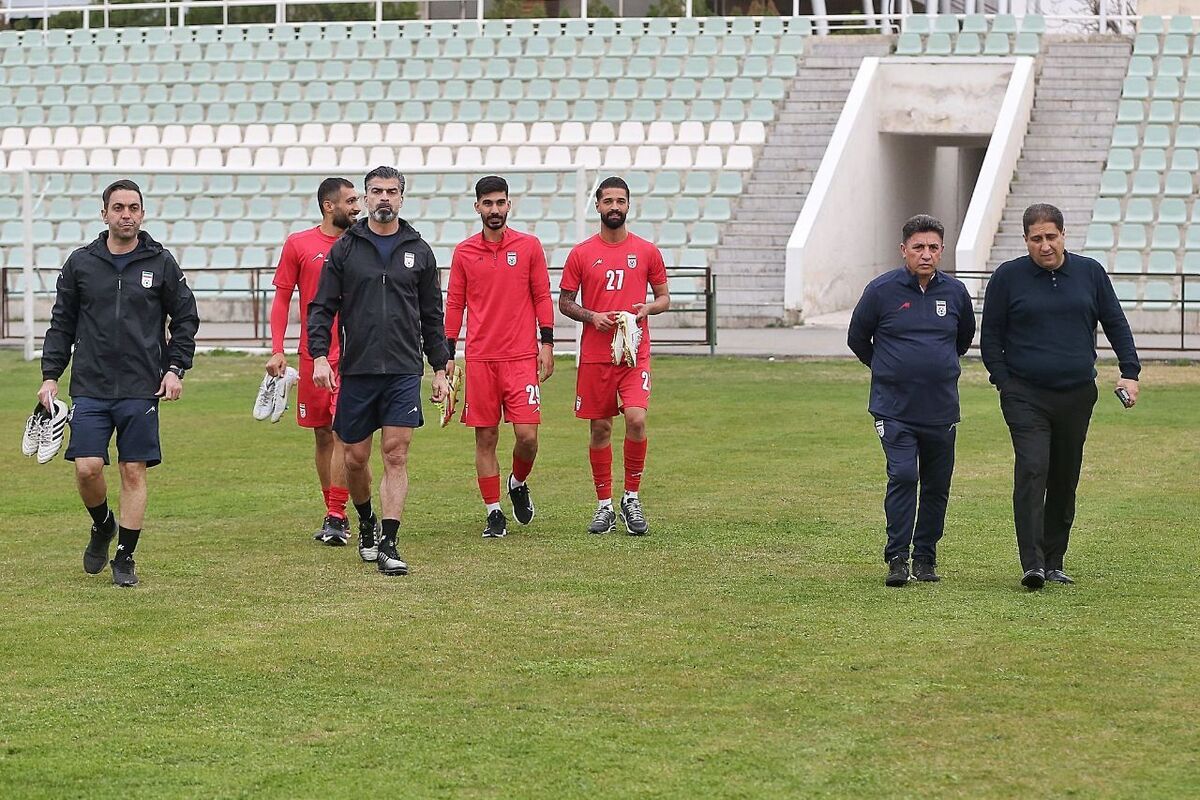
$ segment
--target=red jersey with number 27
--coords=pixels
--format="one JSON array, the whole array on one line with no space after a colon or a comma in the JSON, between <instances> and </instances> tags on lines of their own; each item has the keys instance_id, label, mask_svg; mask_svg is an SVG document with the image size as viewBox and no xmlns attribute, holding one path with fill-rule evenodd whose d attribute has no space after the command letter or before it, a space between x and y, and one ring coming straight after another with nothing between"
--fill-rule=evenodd
<instances>
[{"instance_id":1,"label":"red jersey with number 27","mask_svg":"<svg viewBox=\"0 0 1200 800\"><path fill-rule=\"evenodd\" d=\"M633 305L647 302L650 287L668 283L661 251L652 243L630 233L621 243L613 244L605 243L598 234L575 246L567 258L560 284L561 291L581 291L581 306L593 312L620 311L634 312ZM583 327L580 362L585 363L611 363L612 332L602 333L589 324ZM639 364L649 357L650 341L648 318L640 322L642 337L637 358Z\"/></svg>"},{"instance_id":2,"label":"red jersey with number 27","mask_svg":"<svg viewBox=\"0 0 1200 800\"><path fill-rule=\"evenodd\" d=\"M329 252L338 237L327 236L317 227L294 233L287 238L283 247L273 282L275 287L289 292L299 286L300 329L299 353L304 358L310 358L307 339L307 316L309 304L315 297L324 265ZM335 324L331 334L330 362L336 362L338 358L337 324ZM276 344L276 350L280 351L286 330L276 330L275 320L272 320L272 337ZM286 319L283 325L277 327L286 328Z\"/></svg>"}]
</instances>

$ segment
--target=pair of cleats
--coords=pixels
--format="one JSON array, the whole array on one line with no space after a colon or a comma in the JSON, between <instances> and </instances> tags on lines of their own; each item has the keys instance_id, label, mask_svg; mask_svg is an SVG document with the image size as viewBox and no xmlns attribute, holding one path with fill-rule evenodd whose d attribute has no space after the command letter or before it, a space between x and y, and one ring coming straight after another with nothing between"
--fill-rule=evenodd
<instances>
[{"instance_id":1,"label":"pair of cleats","mask_svg":"<svg viewBox=\"0 0 1200 800\"><path fill-rule=\"evenodd\" d=\"M587 533L599 535L613 533L616 528L616 521L619 516L628 534L637 536L648 535L648 524L638 496L626 496L621 499L619 506L619 513L610 505L598 507L590 524L587 529Z\"/></svg>"},{"instance_id":2,"label":"pair of cleats","mask_svg":"<svg viewBox=\"0 0 1200 800\"><path fill-rule=\"evenodd\" d=\"M40 402L36 405L25 426L22 439L22 454L26 457L36 457L39 464L45 464L54 458L62 447L69 414L67 405L56 398L52 403L52 410L48 412Z\"/></svg>"},{"instance_id":3,"label":"pair of cleats","mask_svg":"<svg viewBox=\"0 0 1200 800\"><path fill-rule=\"evenodd\" d=\"M464 368L456 366L453 372L448 378L450 390L446 398L441 402L433 403L439 412L439 421L442 428L447 426L457 411L464 380Z\"/></svg>"},{"instance_id":4,"label":"pair of cleats","mask_svg":"<svg viewBox=\"0 0 1200 800\"><path fill-rule=\"evenodd\" d=\"M634 367L637 361L637 355L642 336L642 331L638 325L636 315L629 312L618 312L611 347L612 364Z\"/></svg>"},{"instance_id":5,"label":"pair of cleats","mask_svg":"<svg viewBox=\"0 0 1200 800\"><path fill-rule=\"evenodd\" d=\"M512 506L514 518L522 525L529 525L535 515L536 510L531 497L528 485L524 483L514 486L514 477L510 474L508 481L509 488L508 493ZM483 534L483 538L504 538L507 534L507 519L502 511L498 509L492 511L488 514L487 521Z\"/></svg>"},{"instance_id":6,"label":"pair of cleats","mask_svg":"<svg viewBox=\"0 0 1200 800\"><path fill-rule=\"evenodd\" d=\"M375 563L379 573L386 576L404 576L409 574L409 566L400 558L395 541L387 541L383 539L381 522L377 516L373 515L369 519L360 521L358 532L358 552L362 561L366 563Z\"/></svg>"},{"instance_id":7,"label":"pair of cleats","mask_svg":"<svg viewBox=\"0 0 1200 800\"><path fill-rule=\"evenodd\" d=\"M285 370L284 375L277 377L266 373L257 393L253 409L253 416L255 420L262 421L269 418L272 423L277 423L282 417L288 406L288 394L291 387L298 381L299 375L296 369L289 366Z\"/></svg>"},{"instance_id":8,"label":"pair of cleats","mask_svg":"<svg viewBox=\"0 0 1200 800\"><path fill-rule=\"evenodd\" d=\"M1073 585L1074 581L1061 569L1055 569L1047 570L1039 568L1024 571L1020 584L1031 590L1039 590L1048 582L1052 582L1067 585Z\"/></svg>"},{"instance_id":9,"label":"pair of cleats","mask_svg":"<svg viewBox=\"0 0 1200 800\"><path fill-rule=\"evenodd\" d=\"M136 586L139 582L135 569L135 563L132 557L122 557L118 551L118 557L110 561L108 555L112 539L116 536L118 528L114 515L110 512L108 519L101 525L92 524L89 542L83 554L83 565L86 573L95 575L100 573L107 563L111 568L113 586L124 588Z\"/></svg>"},{"instance_id":10,"label":"pair of cleats","mask_svg":"<svg viewBox=\"0 0 1200 800\"><path fill-rule=\"evenodd\" d=\"M904 556L896 556L888 562L889 570L885 580L885 585L889 587L903 587L911 580L923 582L940 582L940 577L936 572L934 560L924 558L914 558L910 569L908 558Z\"/></svg>"}]
</instances>

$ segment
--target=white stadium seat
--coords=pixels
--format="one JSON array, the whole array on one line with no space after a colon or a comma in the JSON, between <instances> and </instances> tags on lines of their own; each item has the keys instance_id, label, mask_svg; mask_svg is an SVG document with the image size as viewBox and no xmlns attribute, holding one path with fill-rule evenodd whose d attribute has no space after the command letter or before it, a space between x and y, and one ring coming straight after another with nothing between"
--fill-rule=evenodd
<instances>
[{"instance_id":1,"label":"white stadium seat","mask_svg":"<svg viewBox=\"0 0 1200 800\"><path fill-rule=\"evenodd\" d=\"M262 147L271 143L271 134L266 125L260 124L251 124L246 126L242 134L242 144L248 147Z\"/></svg>"},{"instance_id":2,"label":"white stadium seat","mask_svg":"<svg viewBox=\"0 0 1200 800\"><path fill-rule=\"evenodd\" d=\"M331 145L348 145L352 144L356 141L355 132L352 125L345 123L333 123L328 128L326 142Z\"/></svg>"},{"instance_id":3,"label":"white stadium seat","mask_svg":"<svg viewBox=\"0 0 1200 800\"><path fill-rule=\"evenodd\" d=\"M356 170L365 171L367 167L366 153L363 147L356 146L342 148L340 163L343 168Z\"/></svg>"},{"instance_id":4,"label":"white stadium seat","mask_svg":"<svg viewBox=\"0 0 1200 800\"><path fill-rule=\"evenodd\" d=\"M184 127L179 125L167 125L162 129L160 143L165 147L172 148L185 146L187 143L187 136Z\"/></svg>"},{"instance_id":5,"label":"white stadium seat","mask_svg":"<svg viewBox=\"0 0 1200 800\"><path fill-rule=\"evenodd\" d=\"M468 127L462 123L451 122L446 124L442 129L441 138L441 142L449 146L463 145L470 141L470 135Z\"/></svg>"},{"instance_id":6,"label":"white stadium seat","mask_svg":"<svg viewBox=\"0 0 1200 800\"><path fill-rule=\"evenodd\" d=\"M478 122L472 126L470 138L470 143L479 147L486 147L498 143L499 139L499 131L494 123L486 122Z\"/></svg>"},{"instance_id":7,"label":"white stadium seat","mask_svg":"<svg viewBox=\"0 0 1200 800\"><path fill-rule=\"evenodd\" d=\"M212 145L215 140L215 132L211 125L205 124L199 124L190 127L188 131L188 145L194 148L198 148Z\"/></svg>"},{"instance_id":8,"label":"white stadium seat","mask_svg":"<svg viewBox=\"0 0 1200 800\"><path fill-rule=\"evenodd\" d=\"M7 167L14 170L21 169L32 166L33 162L32 151L25 149L14 150L9 153Z\"/></svg>"},{"instance_id":9,"label":"white stadium seat","mask_svg":"<svg viewBox=\"0 0 1200 800\"><path fill-rule=\"evenodd\" d=\"M316 168L327 168L332 169L339 166L337 153L336 149L330 146L319 146L313 148L310 154L310 166Z\"/></svg>"},{"instance_id":10,"label":"white stadium seat","mask_svg":"<svg viewBox=\"0 0 1200 800\"><path fill-rule=\"evenodd\" d=\"M410 144L413 140L411 126L407 123L389 123L386 130L386 136L380 140L394 146L401 146Z\"/></svg>"},{"instance_id":11,"label":"white stadium seat","mask_svg":"<svg viewBox=\"0 0 1200 800\"><path fill-rule=\"evenodd\" d=\"M586 132L583 124L578 122L569 121L563 123L559 128L557 141L561 144L566 145L582 145L586 140Z\"/></svg>"},{"instance_id":12,"label":"white stadium seat","mask_svg":"<svg viewBox=\"0 0 1200 800\"><path fill-rule=\"evenodd\" d=\"M499 143L509 145L522 145L528 140L528 136L525 124L518 122L505 122L500 130Z\"/></svg>"},{"instance_id":13,"label":"white stadium seat","mask_svg":"<svg viewBox=\"0 0 1200 800\"><path fill-rule=\"evenodd\" d=\"M327 140L324 125L317 123L306 123L301 126L299 137L299 143L306 145L317 145L325 143Z\"/></svg>"},{"instance_id":14,"label":"white stadium seat","mask_svg":"<svg viewBox=\"0 0 1200 800\"><path fill-rule=\"evenodd\" d=\"M692 165L692 157L691 148L683 145L673 145L667 148L663 166L668 169L690 169Z\"/></svg>"},{"instance_id":15,"label":"white stadium seat","mask_svg":"<svg viewBox=\"0 0 1200 800\"><path fill-rule=\"evenodd\" d=\"M40 149L35 151L35 156L34 165L38 167L55 168L59 167L59 162L58 151L53 149Z\"/></svg>"},{"instance_id":16,"label":"white stadium seat","mask_svg":"<svg viewBox=\"0 0 1200 800\"><path fill-rule=\"evenodd\" d=\"M196 165L196 152L193 148L179 147L170 151L170 168L175 169L194 168Z\"/></svg>"},{"instance_id":17,"label":"white stadium seat","mask_svg":"<svg viewBox=\"0 0 1200 800\"><path fill-rule=\"evenodd\" d=\"M723 161L723 156L721 148L714 146L702 146L697 148L692 166L697 169L718 170L722 167Z\"/></svg>"},{"instance_id":18,"label":"white stadium seat","mask_svg":"<svg viewBox=\"0 0 1200 800\"><path fill-rule=\"evenodd\" d=\"M629 146L642 144L645 140L645 131L643 123L635 121L626 121L621 123L617 135L617 143Z\"/></svg>"},{"instance_id":19,"label":"white stadium seat","mask_svg":"<svg viewBox=\"0 0 1200 800\"><path fill-rule=\"evenodd\" d=\"M425 165L423 151L420 147L414 145L400 146L395 163L402 168L413 167L420 167Z\"/></svg>"},{"instance_id":20,"label":"white stadium seat","mask_svg":"<svg viewBox=\"0 0 1200 800\"><path fill-rule=\"evenodd\" d=\"M552 146L546 149L544 157L544 165L550 167L561 167L570 166L573 162L569 148L564 146Z\"/></svg>"},{"instance_id":21,"label":"white stadium seat","mask_svg":"<svg viewBox=\"0 0 1200 800\"><path fill-rule=\"evenodd\" d=\"M142 166L147 169L164 169L170 167L170 158L168 150L160 147L146 149L143 154Z\"/></svg>"},{"instance_id":22,"label":"white stadium seat","mask_svg":"<svg viewBox=\"0 0 1200 800\"><path fill-rule=\"evenodd\" d=\"M368 156L368 162L370 165L393 164L398 163L395 151L390 147L377 145L372 147Z\"/></svg>"},{"instance_id":23,"label":"white stadium seat","mask_svg":"<svg viewBox=\"0 0 1200 800\"><path fill-rule=\"evenodd\" d=\"M65 150L62 154L60 161L63 168L83 168L88 166L88 158L87 154L84 150L75 148Z\"/></svg>"},{"instance_id":24,"label":"white stadium seat","mask_svg":"<svg viewBox=\"0 0 1200 800\"><path fill-rule=\"evenodd\" d=\"M642 145L637 148L636 154L634 159L633 168L641 170L648 170L659 169L662 165L662 153L660 148L656 145Z\"/></svg>"},{"instance_id":25,"label":"white stadium seat","mask_svg":"<svg viewBox=\"0 0 1200 800\"><path fill-rule=\"evenodd\" d=\"M738 136L738 143L745 145L756 145L765 143L765 129L763 123L759 121L747 121L740 124Z\"/></svg>"},{"instance_id":26,"label":"white stadium seat","mask_svg":"<svg viewBox=\"0 0 1200 800\"><path fill-rule=\"evenodd\" d=\"M553 124L546 122L535 122L530 127L528 137L528 143L532 145L552 145L556 144L558 140L557 133Z\"/></svg>"},{"instance_id":27,"label":"white stadium seat","mask_svg":"<svg viewBox=\"0 0 1200 800\"><path fill-rule=\"evenodd\" d=\"M604 160L603 165L605 169L619 170L628 169L632 164L632 159L629 148L621 145L607 147L604 154Z\"/></svg>"},{"instance_id":28,"label":"white stadium seat","mask_svg":"<svg viewBox=\"0 0 1200 800\"><path fill-rule=\"evenodd\" d=\"M59 148L76 147L79 143L79 133L77 129L73 127L63 127L55 130L54 137L54 147Z\"/></svg>"},{"instance_id":29,"label":"white stadium seat","mask_svg":"<svg viewBox=\"0 0 1200 800\"><path fill-rule=\"evenodd\" d=\"M0 147L7 149L11 149L25 146L26 141L24 128L10 127L4 129L3 134L0 138Z\"/></svg>"},{"instance_id":30,"label":"white stadium seat","mask_svg":"<svg viewBox=\"0 0 1200 800\"><path fill-rule=\"evenodd\" d=\"M601 154L599 148L592 146L582 146L577 149L576 154L576 162L584 165L589 169L598 169L602 163Z\"/></svg>"},{"instance_id":31,"label":"white stadium seat","mask_svg":"<svg viewBox=\"0 0 1200 800\"><path fill-rule=\"evenodd\" d=\"M703 123L692 121L684 121L679 124L678 133L676 141L678 144L697 145L703 144L706 138L706 134Z\"/></svg>"},{"instance_id":32,"label":"white stadium seat","mask_svg":"<svg viewBox=\"0 0 1200 800\"><path fill-rule=\"evenodd\" d=\"M514 166L518 167L523 167L542 166L541 152L539 147L527 145L517 148L514 160Z\"/></svg>"},{"instance_id":33,"label":"white stadium seat","mask_svg":"<svg viewBox=\"0 0 1200 800\"><path fill-rule=\"evenodd\" d=\"M89 151L89 166L93 168L110 168L114 166L115 160L112 150L105 148L99 148ZM9 167L13 166L11 157Z\"/></svg>"},{"instance_id":34,"label":"white stadium seat","mask_svg":"<svg viewBox=\"0 0 1200 800\"><path fill-rule=\"evenodd\" d=\"M304 146L289 146L284 150L282 160L282 166L287 169L301 169L309 167L308 150Z\"/></svg>"},{"instance_id":35,"label":"white stadium seat","mask_svg":"<svg viewBox=\"0 0 1200 800\"><path fill-rule=\"evenodd\" d=\"M133 144L138 147L151 147L159 144L159 130L157 126L149 125L139 125L134 129Z\"/></svg>"},{"instance_id":36,"label":"white stadium seat","mask_svg":"<svg viewBox=\"0 0 1200 800\"><path fill-rule=\"evenodd\" d=\"M490 167L511 167L513 162L511 148L504 145L492 145L487 148L484 163Z\"/></svg>"},{"instance_id":37,"label":"white stadium seat","mask_svg":"<svg viewBox=\"0 0 1200 800\"><path fill-rule=\"evenodd\" d=\"M231 147L241 145L242 141L241 126L232 124L221 124L217 130L215 140L216 145L224 147Z\"/></svg>"},{"instance_id":38,"label":"white stadium seat","mask_svg":"<svg viewBox=\"0 0 1200 800\"><path fill-rule=\"evenodd\" d=\"M280 158L278 149L271 147L259 147L254 150L254 167L261 169L272 169L280 166Z\"/></svg>"},{"instance_id":39,"label":"white stadium seat","mask_svg":"<svg viewBox=\"0 0 1200 800\"><path fill-rule=\"evenodd\" d=\"M294 124L286 123L273 126L271 130L271 143L277 147L285 147L297 144L299 140L298 130Z\"/></svg>"},{"instance_id":40,"label":"white stadium seat","mask_svg":"<svg viewBox=\"0 0 1200 800\"><path fill-rule=\"evenodd\" d=\"M610 145L614 143L616 139L616 134L615 129L612 123L607 121L598 121L592 123L589 129L587 140L589 144L600 147Z\"/></svg>"},{"instance_id":41,"label":"white stadium seat","mask_svg":"<svg viewBox=\"0 0 1200 800\"><path fill-rule=\"evenodd\" d=\"M433 123L417 123L413 130L412 143L423 147L427 147L436 145L442 141L440 127Z\"/></svg>"},{"instance_id":42,"label":"white stadium seat","mask_svg":"<svg viewBox=\"0 0 1200 800\"><path fill-rule=\"evenodd\" d=\"M728 148L725 164L725 169L740 171L747 171L753 168L753 149L745 145L735 145Z\"/></svg>"},{"instance_id":43,"label":"white stadium seat","mask_svg":"<svg viewBox=\"0 0 1200 800\"><path fill-rule=\"evenodd\" d=\"M363 146L369 146L385 142L382 126L378 123L363 123L358 128L356 135L356 141Z\"/></svg>"},{"instance_id":44,"label":"white stadium seat","mask_svg":"<svg viewBox=\"0 0 1200 800\"><path fill-rule=\"evenodd\" d=\"M224 162L221 151L217 148L213 147L200 148L197 157L197 167L209 169L224 167Z\"/></svg>"},{"instance_id":45,"label":"white stadium seat","mask_svg":"<svg viewBox=\"0 0 1200 800\"><path fill-rule=\"evenodd\" d=\"M456 149L455 165L459 167L479 167L483 165L483 156L480 148L473 146L461 146Z\"/></svg>"},{"instance_id":46,"label":"white stadium seat","mask_svg":"<svg viewBox=\"0 0 1200 800\"><path fill-rule=\"evenodd\" d=\"M242 169L251 168L253 161L252 151L244 147L234 147L229 149L228 153L226 157L225 166L231 169Z\"/></svg>"},{"instance_id":47,"label":"white stadium seat","mask_svg":"<svg viewBox=\"0 0 1200 800\"><path fill-rule=\"evenodd\" d=\"M100 147L104 147L107 141L107 134L105 130L99 126L85 126L80 133L80 146L89 149Z\"/></svg>"},{"instance_id":48,"label":"white stadium seat","mask_svg":"<svg viewBox=\"0 0 1200 800\"><path fill-rule=\"evenodd\" d=\"M128 169L141 169L141 151L134 148L125 148L118 151L115 166L119 168Z\"/></svg>"},{"instance_id":49,"label":"white stadium seat","mask_svg":"<svg viewBox=\"0 0 1200 800\"><path fill-rule=\"evenodd\" d=\"M707 141L708 145L730 145L734 143L736 139L736 135L733 123L728 121L714 121L709 126Z\"/></svg>"},{"instance_id":50,"label":"white stadium seat","mask_svg":"<svg viewBox=\"0 0 1200 800\"><path fill-rule=\"evenodd\" d=\"M425 165L431 167L447 167L452 166L454 162L453 152L450 147L442 146L429 147L425 157Z\"/></svg>"}]
</instances>

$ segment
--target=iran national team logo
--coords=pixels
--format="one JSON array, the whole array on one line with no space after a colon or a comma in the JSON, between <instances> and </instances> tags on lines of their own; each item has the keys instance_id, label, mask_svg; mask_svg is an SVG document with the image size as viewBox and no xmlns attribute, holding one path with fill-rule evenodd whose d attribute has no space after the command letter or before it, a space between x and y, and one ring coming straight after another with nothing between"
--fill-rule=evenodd
<instances>
[{"instance_id":1,"label":"iran national team logo","mask_svg":"<svg viewBox=\"0 0 1200 800\"><path fill-rule=\"evenodd\" d=\"M517 263L517 253L513 251L509 251L507 254L507 264L511 267L515 267Z\"/></svg>"},{"instance_id":2,"label":"iran national team logo","mask_svg":"<svg viewBox=\"0 0 1200 800\"><path fill-rule=\"evenodd\" d=\"M945 317L947 314L947 304L945 300L935 300L935 312L938 317Z\"/></svg>"},{"instance_id":3,"label":"iran national team logo","mask_svg":"<svg viewBox=\"0 0 1200 800\"><path fill-rule=\"evenodd\" d=\"M415 264L415 254L411 252L404 252L404 265L406 269L412 269Z\"/></svg>"},{"instance_id":4,"label":"iran national team logo","mask_svg":"<svg viewBox=\"0 0 1200 800\"><path fill-rule=\"evenodd\" d=\"M141 271L141 286L147 289L151 288L153 284L153 273L149 271Z\"/></svg>"},{"instance_id":5,"label":"iran national team logo","mask_svg":"<svg viewBox=\"0 0 1200 800\"><path fill-rule=\"evenodd\" d=\"M635 269L637 265L637 254L627 254L627 265L629 269Z\"/></svg>"}]
</instances>

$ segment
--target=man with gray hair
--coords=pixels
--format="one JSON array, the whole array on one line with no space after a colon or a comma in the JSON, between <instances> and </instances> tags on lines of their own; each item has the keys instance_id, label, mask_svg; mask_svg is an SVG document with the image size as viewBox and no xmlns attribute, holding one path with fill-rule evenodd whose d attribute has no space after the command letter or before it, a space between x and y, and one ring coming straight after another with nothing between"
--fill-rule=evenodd
<instances>
[{"instance_id":1,"label":"man with gray hair","mask_svg":"<svg viewBox=\"0 0 1200 800\"><path fill-rule=\"evenodd\" d=\"M345 462L350 494L359 516L359 555L366 562L374 561L383 575L406 575L409 567L397 554L398 529L408 489L407 456L414 429L424 424L421 408L422 353L435 372L432 400L439 402L448 394L445 367L450 357L445 336L439 273L432 250L408 222L400 218L405 183L403 175L393 167L379 166L365 176L364 196L368 217L351 226L330 250L315 297L308 311L308 344L314 361L313 382L318 387L332 389L341 384L332 428L345 446ZM369 464L373 433L380 428L384 473L380 488L382 520L372 510ZM341 335L340 374L335 375L328 359L334 318L338 317Z\"/></svg>"},{"instance_id":2,"label":"man with gray hair","mask_svg":"<svg viewBox=\"0 0 1200 800\"><path fill-rule=\"evenodd\" d=\"M888 541L883 556L889 568L886 586L905 586L912 577L920 581L936 581L936 546L942 536L953 469L956 427L960 419L958 384L961 357L971 345L976 327L972 302L964 283L938 270L943 251L944 225L929 215L916 215L903 224L900 251L906 265L875 278L867 286L851 317L847 345L871 371L870 411L886 457L888 482L884 506ZM912 573L909 569L910 545L912 549Z\"/></svg>"}]
</instances>

